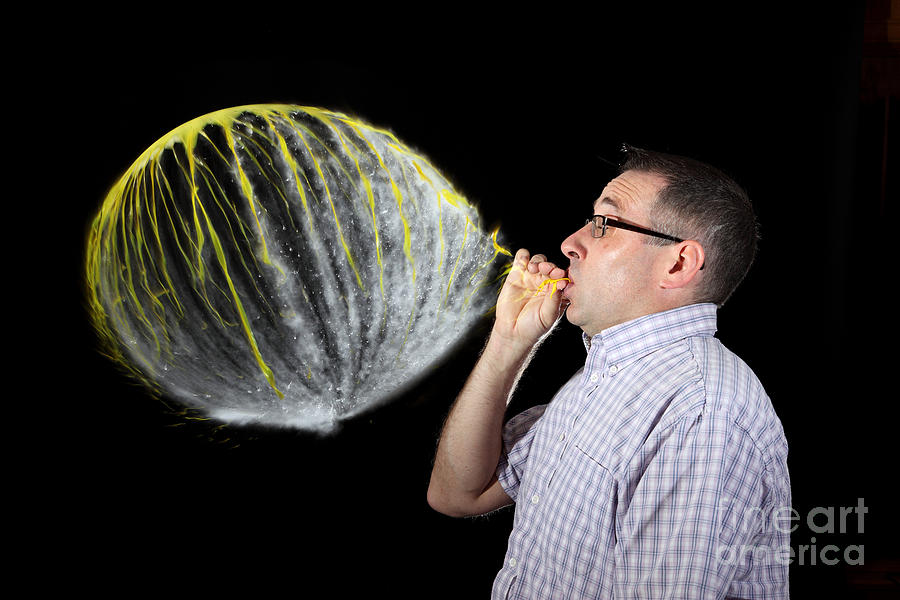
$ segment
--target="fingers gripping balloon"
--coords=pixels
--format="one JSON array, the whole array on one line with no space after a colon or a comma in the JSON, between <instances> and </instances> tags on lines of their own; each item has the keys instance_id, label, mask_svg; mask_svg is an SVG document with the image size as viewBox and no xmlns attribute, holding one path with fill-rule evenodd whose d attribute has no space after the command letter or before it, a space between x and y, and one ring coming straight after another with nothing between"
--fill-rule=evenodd
<instances>
[{"instance_id":1,"label":"fingers gripping balloon","mask_svg":"<svg viewBox=\"0 0 900 600\"><path fill-rule=\"evenodd\" d=\"M495 303L500 254L510 255L497 241L497 233L482 230L477 212L428 161L391 135L348 116L317 108L277 105L255 105L217 111L180 126L147 149L111 189L95 218L88 238L86 280L92 320L109 354L153 390L220 420L324 429L388 400L427 371Z\"/></svg>"}]
</instances>

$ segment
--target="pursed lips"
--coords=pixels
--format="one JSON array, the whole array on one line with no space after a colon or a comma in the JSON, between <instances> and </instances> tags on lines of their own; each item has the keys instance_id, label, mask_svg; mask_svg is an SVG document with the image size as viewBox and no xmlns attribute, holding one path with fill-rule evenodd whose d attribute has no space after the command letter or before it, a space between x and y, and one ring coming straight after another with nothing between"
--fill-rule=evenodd
<instances>
[{"instance_id":1,"label":"pursed lips","mask_svg":"<svg viewBox=\"0 0 900 600\"><path fill-rule=\"evenodd\" d=\"M573 275L571 269L567 269L564 277L570 280L566 284L562 291L562 295L568 299L568 292L575 283Z\"/></svg>"}]
</instances>

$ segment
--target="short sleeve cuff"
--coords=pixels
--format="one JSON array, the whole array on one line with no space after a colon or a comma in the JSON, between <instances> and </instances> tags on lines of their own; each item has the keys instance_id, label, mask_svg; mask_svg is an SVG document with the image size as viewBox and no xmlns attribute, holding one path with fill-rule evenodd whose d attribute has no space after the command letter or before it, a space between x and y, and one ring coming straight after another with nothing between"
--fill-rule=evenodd
<instances>
[{"instance_id":1,"label":"short sleeve cuff","mask_svg":"<svg viewBox=\"0 0 900 600\"><path fill-rule=\"evenodd\" d=\"M510 419L503 428L503 445L496 472L499 483L508 496L515 502L517 496L520 482L524 472L537 424L548 405L539 405L526 410Z\"/></svg>"}]
</instances>

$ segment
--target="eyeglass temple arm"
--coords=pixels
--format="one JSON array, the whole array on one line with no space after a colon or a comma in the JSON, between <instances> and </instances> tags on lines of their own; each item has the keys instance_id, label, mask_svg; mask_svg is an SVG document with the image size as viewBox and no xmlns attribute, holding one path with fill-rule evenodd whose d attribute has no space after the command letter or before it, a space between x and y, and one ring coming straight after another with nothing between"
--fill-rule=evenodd
<instances>
[{"instance_id":1,"label":"eyeglass temple arm","mask_svg":"<svg viewBox=\"0 0 900 600\"><path fill-rule=\"evenodd\" d=\"M628 230L669 240L675 242L680 242L684 241L683 239L658 232L654 231L638 226L612 219L608 219L606 225L609 227L614 227Z\"/></svg>"},{"instance_id":2,"label":"eyeglass temple arm","mask_svg":"<svg viewBox=\"0 0 900 600\"><path fill-rule=\"evenodd\" d=\"M683 239L647 229L642 227L633 225L620 221L612 219L607 219L605 225L608 227L616 227L661 238L669 240L678 243L683 242ZM705 260L704 262L698 270L703 270L705 266Z\"/></svg>"},{"instance_id":3,"label":"eyeglass temple arm","mask_svg":"<svg viewBox=\"0 0 900 600\"><path fill-rule=\"evenodd\" d=\"M589 224L594 219L601 216L601 226L610 227L615 227L653 236L679 243L684 241L683 239L665 234L627 223L598 215L595 215L592 219L588 219ZM705 260L699 269L703 270L705 266Z\"/></svg>"}]
</instances>

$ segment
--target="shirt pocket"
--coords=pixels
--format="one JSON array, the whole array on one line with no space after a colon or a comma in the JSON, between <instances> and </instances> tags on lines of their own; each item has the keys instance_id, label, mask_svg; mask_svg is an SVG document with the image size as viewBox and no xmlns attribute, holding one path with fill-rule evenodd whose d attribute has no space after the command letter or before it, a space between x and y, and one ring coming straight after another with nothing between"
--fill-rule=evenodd
<instances>
[{"instance_id":1,"label":"shirt pocket","mask_svg":"<svg viewBox=\"0 0 900 600\"><path fill-rule=\"evenodd\" d=\"M612 581L610 569L613 564L614 534L617 491L616 481L610 470L598 460L590 455L576 443L568 448L552 483L554 506L550 507L551 519L556 525L548 530L549 552L557 576L585 582L585 593L599 592L602 583Z\"/></svg>"}]
</instances>

